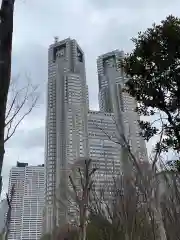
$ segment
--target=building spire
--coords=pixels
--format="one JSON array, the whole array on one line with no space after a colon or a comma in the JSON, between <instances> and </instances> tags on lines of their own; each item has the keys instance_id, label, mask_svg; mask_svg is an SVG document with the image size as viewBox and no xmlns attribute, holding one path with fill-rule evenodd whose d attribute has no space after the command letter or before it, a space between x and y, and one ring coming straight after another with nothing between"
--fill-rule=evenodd
<instances>
[{"instance_id":1,"label":"building spire","mask_svg":"<svg viewBox=\"0 0 180 240\"><path fill-rule=\"evenodd\" d=\"M58 36L55 36L54 38L54 42L57 43L59 39Z\"/></svg>"}]
</instances>

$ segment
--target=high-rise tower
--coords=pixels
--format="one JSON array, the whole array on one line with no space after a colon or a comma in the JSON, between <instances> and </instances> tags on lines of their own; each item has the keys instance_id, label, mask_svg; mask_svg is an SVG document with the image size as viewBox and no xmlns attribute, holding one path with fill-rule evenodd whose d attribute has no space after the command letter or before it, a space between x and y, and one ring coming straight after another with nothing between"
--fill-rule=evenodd
<instances>
[{"instance_id":1,"label":"high-rise tower","mask_svg":"<svg viewBox=\"0 0 180 240\"><path fill-rule=\"evenodd\" d=\"M140 129L138 123L138 121L140 118L135 110L137 104L133 97L130 96L127 92L123 91L125 84L128 80L128 79L123 70L120 66L120 63L124 57L124 52L122 51L117 50L104 54L99 57L97 61L98 74L99 86L99 100L100 110L105 112L114 113L115 118L119 133L124 135L129 142L133 153L138 159L143 160L147 159L147 152L145 142L140 135Z\"/></svg>"},{"instance_id":2,"label":"high-rise tower","mask_svg":"<svg viewBox=\"0 0 180 240\"><path fill-rule=\"evenodd\" d=\"M124 81L126 81L126 79L122 71L118 66L119 61L124 58L124 52L116 50L102 55L98 57L97 64L98 71L99 89L99 103L100 111L107 112L114 112L115 108L114 104L117 102L121 103L121 98L120 100L121 95L116 93L119 91L119 84L123 85Z\"/></svg>"},{"instance_id":3,"label":"high-rise tower","mask_svg":"<svg viewBox=\"0 0 180 240\"><path fill-rule=\"evenodd\" d=\"M14 193L11 204L12 208L11 213L11 221L10 219L8 238L10 240L18 239L21 240L36 240L40 239L42 232L43 215L44 201L44 165L34 166L29 166L25 163L20 163L18 162L16 167L13 167L10 172L9 181L9 189L8 191L10 196L12 187L14 187Z\"/></svg>"},{"instance_id":4,"label":"high-rise tower","mask_svg":"<svg viewBox=\"0 0 180 240\"><path fill-rule=\"evenodd\" d=\"M70 38L60 41L56 38L54 43L49 47L48 60L48 85L46 131L46 151L45 155L46 177L46 189L45 198L46 202L45 217L45 229L48 233L53 230L55 226L60 224L66 221L67 215L66 208L58 204L66 198L67 178L67 173L70 164L71 164L79 157L83 157L88 155L87 117L88 105L88 89L86 83L84 54L82 50L75 40L71 40ZM61 197L61 201L57 199Z\"/></svg>"}]
</instances>

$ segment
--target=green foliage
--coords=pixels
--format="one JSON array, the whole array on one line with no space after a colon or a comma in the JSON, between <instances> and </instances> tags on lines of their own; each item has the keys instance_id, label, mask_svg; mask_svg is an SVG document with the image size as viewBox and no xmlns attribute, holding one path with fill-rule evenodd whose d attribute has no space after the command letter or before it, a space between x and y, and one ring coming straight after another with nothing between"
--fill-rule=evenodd
<instances>
[{"instance_id":1,"label":"green foliage","mask_svg":"<svg viewBox=\"0 0 180 240\"><path fill-rule=\"evenodd\" d=\"M128 234L132 232L134 239L145 239L150 240L148 239L153 239L151 226L144 214L143 212L138 212L137 210L134 220L133 224L128 227L126 222L122 219L118 218L113 220L113 223L109 222L106 217L100 214L98 215L94 215L94 216L90 218L90 221L87 227L87 240L107 240L111 239L112 240L121 239L125 239L126 238L126 234L128 231Z\"/></svg>"},{"instance_id":2,"label":"green foliage","mask_svg":"<svg viewBox=\"0 0 180 240\"><path fill-rule=\"evenodd\" d=\"M78 240L78 230L75 228L68 228L64 227L66 228L60 228L57 234L57 238L55 239L60 240Z\"/></svg>"},{"instance_id":3,"label":"green foliage","mask_svg":"<svg viewBox=\"0 0 180 240\"><path fill-rule=\"evenodd\" d=\"M67 224L63 226L58 228L58 227L54 229L53 233L52 234L48 233L42 236L40 240L52 240L52 236L54 240L78 240L78 232L77 228L74 227Z\"/></svg>"},{"instance_id":4,"label":"green foliage","mask_svg":"<svg viewBox=\"0 0 180 240\"><path fill-rule=\"evenodd\" d=\"M90 221L87 227L87 240L98 240L105 239L103 240L113 239L113 227L111 223L102 215L101 214L97 214L95 215L91 215L89 221L90 219ZM116 237L118 236L116 233Z\"/></svg>"},{"instance_id":5,"label":"green foliage","mask_svg":"<svg viewBox=\"0 0 180 240\"><path fill-rule=\"evenodd\" d=\"M176 171L176 172L180 173L180 160L173 160L175 161L170 161L166 164L171 168L172 171Z\"/></svg>"},{"instance_id":6,"label":"green foliage","mask_svg":"<svg viewBox=\"0 0 180 240\"><path fill-rule=\"evenodd\" d=\"M180 160L176 160L174 163L175 168L179 173L180 171Z\"/></svg>"},{"instance_id":7,"label":"green foliage","mask_svg":"<svg viewBox=\"0 0 180 240\"><path fill-rule=\"evenodd\" d=\"M148 28L145 32L138 33L138 37L133 39L135 47L131 54L126 57L123 64L124 69L130 79L127 84L127 90L131 96L133 96L138 102L137 112L141 115L148 116L161 117L156 118L156 124L158 120L158 124L162 126L159 128L150 121L140 121L140 126L142 130L142 135L147 141L156 134L160 133L163 128L164 132L162 146L166 152L169 148L179 151L180 149L180 115L179 111L180 107L180 19L169 15L160 25L153 24L152 28Z\"/></svg>"}]
</instances>

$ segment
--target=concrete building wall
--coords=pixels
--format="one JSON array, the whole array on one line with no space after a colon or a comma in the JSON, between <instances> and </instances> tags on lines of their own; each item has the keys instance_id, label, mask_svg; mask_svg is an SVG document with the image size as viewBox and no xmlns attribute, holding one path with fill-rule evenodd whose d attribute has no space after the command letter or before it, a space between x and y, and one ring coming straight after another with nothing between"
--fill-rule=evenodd
<instances>
[{"instance_id":1,"label":"concrete building wall","mask_svg":"<svg viewBox=\"0 0 180 240\"><path fill-rule=\"evenodd\" d=\"M116 134L116 126L114 123L114 115L111 113L107 113L96 111L89 111L88 116L88 127L89 147L89 151L90 157L93 161L93 166L97 168L96 172L95 177L96 186L97 190L102 189L109 191L109 185L113 184L113 178L114 178L121 173L121 146L115 142L117 141ZM110 192L107 193L110 194Z\"/></svg>"}]
</instances>

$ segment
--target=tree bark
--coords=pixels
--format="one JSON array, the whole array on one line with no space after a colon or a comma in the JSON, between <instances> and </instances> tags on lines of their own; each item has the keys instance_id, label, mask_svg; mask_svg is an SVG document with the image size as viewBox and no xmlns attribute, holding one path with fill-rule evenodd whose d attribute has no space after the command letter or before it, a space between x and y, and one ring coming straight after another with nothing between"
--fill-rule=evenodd
<instances>
[{"instance_id":1,"label":"tree bark","mask_svg":"<svg viewBox=\"0 0 180 240\"><path fill-rule=\"evenodd\" d=\"M6 108L8 92L10 83L11 73L11 54L12 46L13 24L13 20L14 4L15 0L2 0L1 8L0 13L0 192L1 194L2 184L2 179L1 175L4 156L4 138L5 118Z\"/></svg>"},{"instance_id":2,"label":"tree bark","mask_svg":"<svg viewBox=\"0 0 180 240\"><path fill-rule=\"evenodd\" d=\"M79 240L86 240L86 229L87 213L87 203L86 205L83 201L79 204L81 204L80 209L80 229L79 236Z\"/></svg>"}]
</instances>

